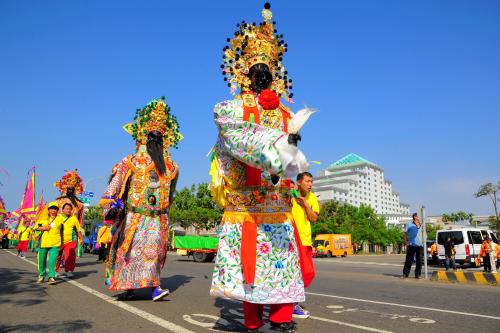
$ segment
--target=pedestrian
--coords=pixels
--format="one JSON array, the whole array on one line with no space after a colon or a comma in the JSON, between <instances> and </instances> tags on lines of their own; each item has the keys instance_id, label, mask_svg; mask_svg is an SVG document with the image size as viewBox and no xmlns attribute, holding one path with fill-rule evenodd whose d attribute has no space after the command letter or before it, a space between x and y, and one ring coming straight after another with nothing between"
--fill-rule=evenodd
<instances>
[{"instance_id":1,"label":"pedestrian","mask_svg":"<svg viewBox=\"0 0 500 333\"><path fill-rule=\"evenodd\" d=\"M40 235L40 246L38 252L38 278L37 283L43 283L47 272L48 267L48 284L56 284L56 264L60 246L61 244L61 219L57 219L59 209L56 201L49 203L48 210L48 218L38 221L34 229L41 233ZM47 263L47 258L48 260L48 266Z\"/></svg>"},{"instance_id":2,"label":"pedestrian","mask_svg":"<svg viewBox=\"0 0 500 333\"><path fill-rule=\"evenodd\" d=\"M486 235L483 240L480 250L480 255L482 258L483 262L484 272L490 272L491 270L491 265L489 253L490 251L489 241L489 237Z\"/></svg>"},{"instance_id":3,"label":"pedestrian","mask_svg":"<svg viewBox=\"0 0 500 333\"><path fill-rule=\"evenodd\" d=\"M72 215L73 207L69 202L62 205L62 213L57 216L57 223L62 223L62 243L59 249L56 266L56 272L59 271L61 259L64 254L64 268L66 277L72 277L76 264L76 254L77 240L83 245L83 238L79 221L75 215Z\"/></svg>"},{"instance_id":4,"label":"pedestrian","mask_svg":"<svg viewBox=\"0 0 500 333\"><path fill-rule=\"evenodd\" d=\"M421 274L423 250L422 239L421 224L417 213L412 214L412 221L407 224L405 233L404 234L404 244L406 247L406 258L403 271L403 278L408 278L414 258L416 257L415 278L420 279Z\"/></svg>"},{"instance_id":5,"label":"pedestrian","mask_svg":"<svg viewBox=\"0 0 500 333\"><path fill-rule=\"evenodd\" d=\"M17 248L18 254L16 254L22 258L24 258L28 248L28 245L31 240L32 229L30 226L30 222L27 220L23 220L22 224L18 229L18 243Z\"/></svg>"},{"instance_id":6,"label":"pedestrian","mask_svg":"<svg viewBox=\"0 0 500 333\"><path fill-rule=\"evenodd\" d=\"M305 289L309 286L315 276L315 272L313 260L312 248L311 224L317 221L319 213L319 205L317 197L311 192L313 184L313 176L308 172L302 172L297 177L297 192L292 200L292 213L301 243L304 255L301 268ZM299 303L295 303L293 311L293 317L300 318L308 318L310 315L309 311L303 309Z\"/></svg>"},{"instance_id":7,"label":"pedestrian","mask_svg":"<svg viewBox=\"0 0 500 333\"><path fill-rule=\"evenodd\" d=\"M99 251L98 262L106 262L109 252L109 248L111 241L111 225L113 221L107 220L103 221L103 225L99 228L97 238L97 242L99 245Z\"/></svg>"},{"instance_id":8,"label":"pedestrian","mask_svg":"<svg viewBox=\"0 0 500 333\"><path fill-rule=\"evenodd\" d=\"M3 231L2 238L2 249L9 249L9 242L10 240L11 234L8 228L6 226Z\"/></svg>"},{"instance_id":9,"label":"pedestrian","mask_svg":"<svg viewBox=\"0 0 500 333\"><path fill-rule=\"evenodd\" d=\"M456 252L454 247L454 243L449 235L448 237L444 244L445 254L445 264L446 270L449 270L450 266L450 261L452 267L454 271L456 271L455 254Z\"/></svg>"},{"instance_id":10,"label":"pedestrian","mask_svg":"<svg viewBox=\"0 0 500 333\"><path fill-rule=\"evenodd\" d=\"M496 244L495 248L496 252L496 268L497 270L500 269L500 244Z\"/></svg>"},{"instance_id":11,"label":"pedestrian","mask_svg":"<svg viewBox=\"0 0 500 333\"><path fill-rule=\"evenodd\" d=\"M438 250L436 241L435 240L431 246L431 252L432 260L433 264L438 266L439 264Z\"/></svg>"},{"instance_id":12,"label":"pedestrian","mask_svg":"<svg viewBox=\"0 0 500 333\"><path fill-rule=\"evenodd\" d=\"M489 245L488 243L490 250L489 255L490 261L491 271L493 274L497 274L496 261L497 256L496 253L496 245L491 237L490 239L489 237Z\"/></svg>"}]
</instances>

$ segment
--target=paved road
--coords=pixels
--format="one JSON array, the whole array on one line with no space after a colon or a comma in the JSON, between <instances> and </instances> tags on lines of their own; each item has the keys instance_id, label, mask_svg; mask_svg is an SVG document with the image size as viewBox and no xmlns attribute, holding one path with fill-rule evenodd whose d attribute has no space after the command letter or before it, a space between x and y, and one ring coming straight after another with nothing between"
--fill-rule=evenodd
<instances>
[{"instance_id":1,"label":"paved road","mask_svg":"<svg viewBox=\"0 0 500 333\"><path fill-rule=\"evenodd\" d=\"M162 284L173 292L165 301L153 303L147 291L141 291L133 301L119 301L115 296L120 293L109 293L103 284L104 265L95 262L96 256L86 255L79 259L74 280L63 280L56 286L36 285L35 257L31 252L26 260L16 257L13 251L0 250L0 332L179 332L183 333L219 331L226 332L242 332L242 309L240 303L210 297L208 293L213 263L198 264L185 257L170 254L167 266L162 275ZM500 287L445 284L415 279L400 280L403 256L392 255L388 256L364 256L316 259L317 277L308 290L306 306L312 313L312 317L306 320L298 320L299 332L439 332L452 329L456 332L495 332L500 326ZM270 332L266 326L264 332Z\"/></svg>"}]
</instances>

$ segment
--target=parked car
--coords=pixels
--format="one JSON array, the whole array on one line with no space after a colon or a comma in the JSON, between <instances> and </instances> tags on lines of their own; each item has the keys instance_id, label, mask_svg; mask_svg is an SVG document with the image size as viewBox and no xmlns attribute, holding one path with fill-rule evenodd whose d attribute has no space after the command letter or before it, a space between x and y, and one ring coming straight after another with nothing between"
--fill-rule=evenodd
<instances>
[{"instance_id":1,"label":"parked car","mask_svg":"<svg viewBox=\"0 0 500 333\"><path fill-rule=\"evenodd\" d=\"M456 263L461 265L468 264L475 266L474 260L479 254L482 241L486 235L493 239L494 243L498 244L498 241L493 231L486 229L467 227L460 228L454 228L438 230L436 236L438 247L438 254L441 265L445 263L445 257L444 244L449 236L454 244L456 253L455 258Z\"/></svg>"}]
</instances>

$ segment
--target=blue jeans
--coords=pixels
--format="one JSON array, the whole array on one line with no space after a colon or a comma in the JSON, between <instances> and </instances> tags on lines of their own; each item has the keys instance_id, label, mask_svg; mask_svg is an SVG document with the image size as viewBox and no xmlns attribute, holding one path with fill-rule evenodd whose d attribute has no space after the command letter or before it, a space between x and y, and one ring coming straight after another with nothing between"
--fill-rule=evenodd
<instances>
[{"instance_id":1,"label":"blue jeans","mask_svg":"<svg viewBox=\"0 0 500 333\"><path fill-rule=\"evenodd\" d=\"M456 270L456 266L455 259L454 257L446 257L446 259L445 266L447 271L450 267L450 260L451 262L452 267L455 271Z\"/></svg>"}]
</instances>

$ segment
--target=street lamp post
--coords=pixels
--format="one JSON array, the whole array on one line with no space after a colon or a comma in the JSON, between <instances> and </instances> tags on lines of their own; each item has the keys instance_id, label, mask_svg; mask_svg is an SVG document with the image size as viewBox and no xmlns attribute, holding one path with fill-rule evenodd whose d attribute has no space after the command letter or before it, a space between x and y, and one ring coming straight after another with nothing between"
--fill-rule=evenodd
<instances>
[{"instance_id":1,"label":"street lamp post","mask_svg":"<svg viewBox=\"0 0 500 333\"><path fill-rule=\"evenodd\" d=\"M422 232L424 259L424 278L428 280L428 263L427 242L426 224L425 213L425 206L421 205L421 214L422 228Z\"/></svg>"}]
</instances>

